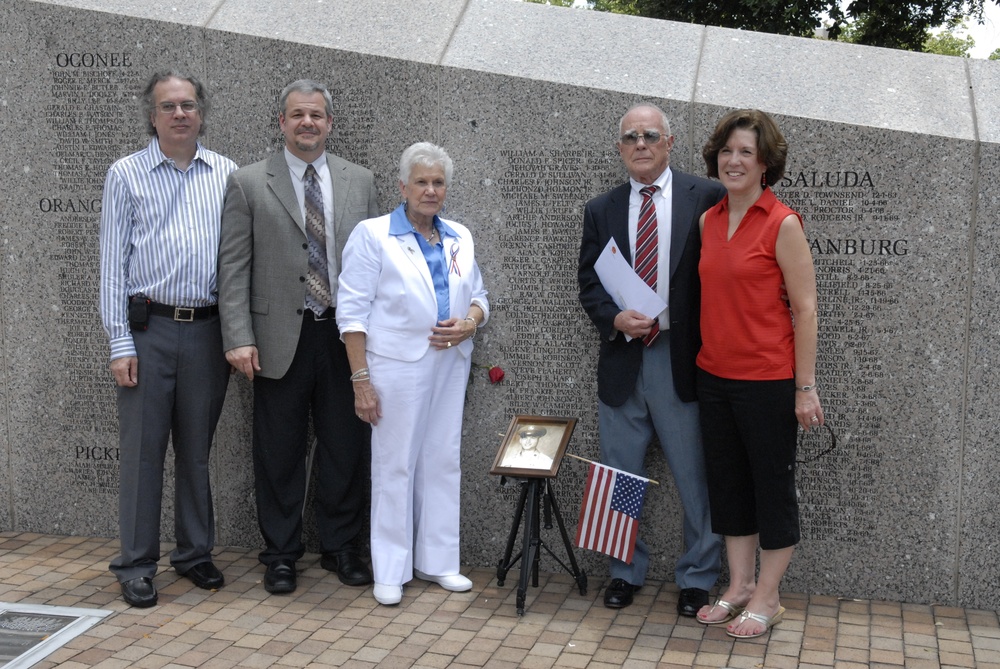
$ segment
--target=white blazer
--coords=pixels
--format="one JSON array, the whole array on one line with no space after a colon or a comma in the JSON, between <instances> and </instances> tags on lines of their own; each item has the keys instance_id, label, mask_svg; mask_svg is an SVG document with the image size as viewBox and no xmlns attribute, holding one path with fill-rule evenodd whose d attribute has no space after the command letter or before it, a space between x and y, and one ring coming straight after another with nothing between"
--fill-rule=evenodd
<instances>
[{"instance_id":1,"label":"white blazer","mask_svg":"<svg viewBox=\"0 0 1000 669\"><path fill-rule=\"evenodd\" d=\"M413 234L390 235L390 219L402 214L401 207L391 214L361 221L352 232L344 250L337 297L336 318L341 335L350 332L365 332L367 351L398 360L410 362L423 358L429 348L432 328L437 325L437 304L430 270ZM450 317L465 318L471 305L475 304L483 310L485 323L489 316L489 307L479 268L475 260L473 239L467 227L452 221L440 219L455 233L442 235L445 258L448 268ZM467 358L472 354L473 344L471 337L457 346L459 353Z\"/></svg>"}]
</instances>

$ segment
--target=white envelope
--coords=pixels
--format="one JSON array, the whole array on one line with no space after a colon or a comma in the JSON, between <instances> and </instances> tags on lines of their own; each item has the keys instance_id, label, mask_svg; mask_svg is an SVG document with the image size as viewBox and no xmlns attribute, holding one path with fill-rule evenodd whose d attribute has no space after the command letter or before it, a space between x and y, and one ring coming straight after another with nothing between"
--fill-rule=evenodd
<instances>
[{"instance_id":1,"label":"white envelope","mask_svg":"<svg viewBox=\"0 0 1000 669\"><path fill-rule=\"evenodd\" d=\"M638 276L622 254L614 238L611 238L595 263L595 269L603 286L621 310L632 309L650 318L656 318L666 309L667 305L652 288L647 285L643 279Z\"/></svg>"}]
</instances>

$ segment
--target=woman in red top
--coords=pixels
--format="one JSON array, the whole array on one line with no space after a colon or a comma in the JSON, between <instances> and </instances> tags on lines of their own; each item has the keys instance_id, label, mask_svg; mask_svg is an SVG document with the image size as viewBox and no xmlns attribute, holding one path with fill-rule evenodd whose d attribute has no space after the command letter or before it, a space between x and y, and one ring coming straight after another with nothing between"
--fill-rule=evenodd
<instances>
[{"instance_id":1,"label":"woman in red top","mask_svg":"<svg viewBox=\"0 0 1000 669\"><path fill-rule=\"evenodd\" d=\"M783 615L778 589L800 536L794 483L797 424L806 429L823 425L823 414L816 388L817 297L813 262L799 215L777 199L770 189L783 175L788 146L772 118L757 110L738 110L722 118L703 150L709 176L719 178L728 191L727 198L701 216L702 246L699 270L702 285L701 318L702 347L698 357L698 393L711 508L713 531L725 536L731 583L715 604L701 608L696 617L704 624L728 624L727 633L740 639L764 635ZM760 575L755 581L755 556L760 544Z\"/></svg>"}]
</instances>

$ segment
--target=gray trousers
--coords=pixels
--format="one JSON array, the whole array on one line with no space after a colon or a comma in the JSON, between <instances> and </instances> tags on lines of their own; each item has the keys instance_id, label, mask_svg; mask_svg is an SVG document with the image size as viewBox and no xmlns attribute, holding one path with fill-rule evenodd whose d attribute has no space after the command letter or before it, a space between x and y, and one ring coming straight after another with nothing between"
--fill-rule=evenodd
<instances>
[{"instance_id":1,"label":"gray trousers","mask_svg":"<svg viewBox=\"0 0 1000 669\"><path fill-rule=\"evenodd\" d=\"M160 554L160 522L164 467L168 441L172 440L175 462L175 489L174 512L176 547L171 556L171 563L180 574L202 562L209 561L214 544L214 515L209 478L209 455L214 433L221 413L229 377L229 365L225 359L218 316L187 322L177 322L168 317L151 316L148 330L133 333L138 361L138 385L130 388L119 387L120 469L119 521L121 553L109 566L120 582L155 575Z\"/></svg>"},{"instance_id":2,"label":"gray trousers","mask_svg":"<svg viewBox=\"0 0 1000 669\"><path fill-rule=\"evenodd\" d=\"M602 463L635 474L644 475L644 457L654 434L658 437L682 504L684 519L683 527L684 549L675 567L675 580L679 588L696 588L711 590L720 572L722 537L712 533L709 501L699 423L698 403L681 401L674 388L670 358L669 336L664 331L651 348L644 348L642 366L633 393L621 407L612 407L599 402L599 430ZM609 557L610 578L621 578L634 585L643 585L650 560L649 547L638 538L632 564Z\"/></svg>"}]
</instances>

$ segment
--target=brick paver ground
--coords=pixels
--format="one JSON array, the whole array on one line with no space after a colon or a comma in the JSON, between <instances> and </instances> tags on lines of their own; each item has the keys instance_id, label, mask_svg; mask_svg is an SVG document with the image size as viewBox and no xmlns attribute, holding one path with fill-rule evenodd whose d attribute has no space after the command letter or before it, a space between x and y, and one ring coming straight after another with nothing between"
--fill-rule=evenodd
<instances>
[{"instance_id":1,"label":"brick paver ground","mask_svg":"<svg viewBox=\"0 0 1000 669\"><path fill-rule=\"evenodd\" d=\"M836 668L840 669L969 667L1000 669L1000 626L996 612L937 606L784 593L785 620L764 638L739 641L726 636L724 628L704 626L675 614L677 590L673 583L648 582L631 607L616 612L602 607L603 583L592 577L588 594L582 597L567 574L542 573L538 588L529 588L526 614L518 617L515 608L516 571L510 573L504 587L498 587L492 569L466 569L475 586L470 593L449 593L435 585L416 580L405 587L402 604L383 608L373 600L370 588L348 588L319 566L318 555L308 554L299 563L299 589L291 595L269 595L264 589L255 549L219 548L214 559L226 576L227 585L217 593L200 590L163 563L155 580L159 593L159 606L142 610L127 607L106 564L117 553L117 540L0 532L0 601L107 609L116 612L35 666L39 669L207 668L324 667L470 667L546 669L550 667L635 668Z\"/></svg>"}]
</instances>

